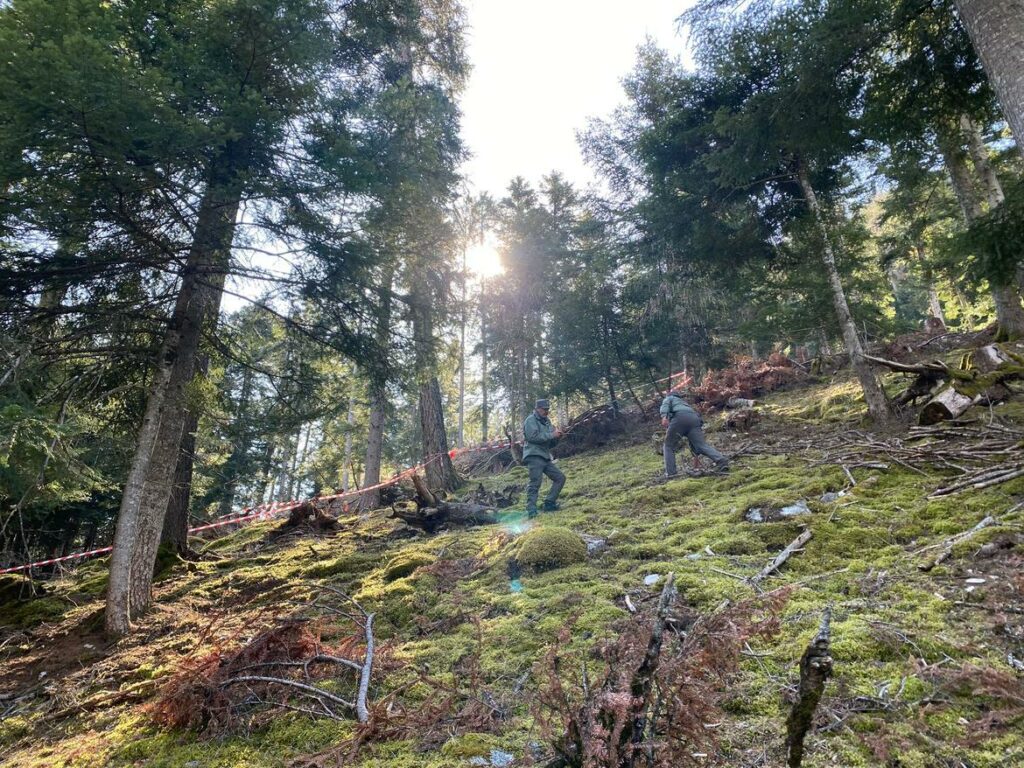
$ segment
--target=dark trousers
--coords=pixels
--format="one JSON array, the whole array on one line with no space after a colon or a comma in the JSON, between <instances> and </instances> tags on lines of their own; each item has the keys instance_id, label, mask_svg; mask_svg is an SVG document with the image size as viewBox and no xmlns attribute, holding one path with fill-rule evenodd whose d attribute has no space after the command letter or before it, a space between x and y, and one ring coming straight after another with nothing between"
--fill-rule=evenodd
<instances>
[{"instance_id":1,"label":"dark trousers","mask_svg":"<svg viewBox=\"0 0 1024 768\"><path fill-rule=\"evenodd\" d=\"M681 411L670 422L663 447L663 455L666 475L673 475L677 472L675 452L675 448L681 437L685 437L688 441L694 455L704 455L711 459L720 467L727 466L728 460L720 453L707 443L702 427L702 421L699 415L694 411Z\"/></svg>"},{"instance_id":2,"label":"dark trousers","mask_svg":"<svg viewBox=\"0 0 1024 768\"><path fill-rule=\"evenodd\" d=\"M564 473L560 471L553 461L537 456L530 456L524 460L529 472L529 479L527 490L526 507L528 511L536 511L538 494L544 474L551 478L552 484L545 500L546 503L554 503L562 489L566 480Z\"/></svg>"}]
</instances>

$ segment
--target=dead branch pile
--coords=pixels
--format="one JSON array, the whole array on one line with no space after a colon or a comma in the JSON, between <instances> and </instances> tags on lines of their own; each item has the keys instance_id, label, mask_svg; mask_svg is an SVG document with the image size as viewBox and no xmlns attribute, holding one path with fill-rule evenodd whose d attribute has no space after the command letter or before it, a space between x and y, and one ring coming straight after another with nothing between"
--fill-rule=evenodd
<instances>
[{"instance_id":1,"label":"dead branch pile","mask_svg":"<svg viewBox=\"0 0 1024 768\"><path fill-rule=\"evenodd\" d=\"M635 614L624 625L618 638L595 649L604 669L601 677L591 682L586 659L571 660L566 654L571 628L565 628L558 642L538 664L534 677L541 682L533 712L542 734L556 754L546 765L550 768L619 768L644 765L659 768L703 764L702 749L714 740L714 732L705 725L719 720L730 676L737 668L745 642L752 638L773 636L779 626L777 614L789 594L784 591L731 606L727 602L717 611L686 626L672 614L673 585L670 578L652 615Z\"/></svg>"},{"instance_id":2,"label":"dead branch pile","mask_svg":"<svg viewBox=\"0 0 1024 768\"><path fill-rule=\"evenodd\" d=\"M313 604L333 614L335 622L320 618L288 618L259 634L246 644L229 650L219 647L187 659L161 690L156 700L145 709L163 727L196 730L211 734L264 724L280 709L335 719L354 719L365 723L369 717L369 685L374 666L375 646L372 613L366 613L354 600L338 593L344 599L343 607L318 603ZM349 626L340 626L336 619L345 619ZM330 690L322 684L329 680Z\"/></svg>"},{"instance_id":3,"label":"dead branch pile","mask_svg":"<svg viewBox=\"0 0 1024 768\"><path fill-rule=\"evenodd\" d=\"M644 413L640 411L617 409L607 404L590 409L572 419L564 429L564 434L554 452L559 457L567 457L583 451L602 447L633 428L644 421Z\"/></svg>"},{"instance_id":4,"label":"dead branch pile","mask_svg":"<svg viewBox=\"0 0 1024 768\"><path fill-rule=\"evenodd\" d=\"M325 768L348 764L355 760L362 746L369 743L414 740L423 752L433 752L452 737L469 733L500 733L504 728L527 677L523 674L511 692L502 693L490 688L484 676L481 661L484 646L482 621L476 617L470 617L476 629L474 646L455 661L451 670L451 682L446 682L423 670L406 670L412 673L407 680L371 706L369 720L358 727L355 735L323 752L301 758L291 763L293 768ZM418 692L413 703L403 703L401 695L414 687Z\"/></svg>"},{"instance_id":5,"label":"dead branch pile","mask_svg":"<svg viewBox=\"0 0 1024 768\"><path fill-rule=\"evenodd\" d=\"M929 474L926 470L948 472L945 485L933 491L929 497L938 497L970 490L978 490L1024 476L1024 430L994 421L987 423L972 421L949 421L930 426L913 426L904 437L883 437L858 430L850 430L819 439L815 445L824 455L816 464L836 464L848 470L859 467L885 470L897 465L923 475Z\"/></svg>"},{"instance_id":6,"label":"dead branch pile","mask_svg":"<svg viewBox=\"0 0 1024 768\"><path fill-rule=\"evenodd\" d=\"M717 371L709 371L704 377L700 385L692 389L695 403L718 408L725 407L731 399L754 399L806 378L806 372L784 355L774 353L764 360L754 360L749 357L737 357L732 367Z\"/></svg>"}]
</instances>

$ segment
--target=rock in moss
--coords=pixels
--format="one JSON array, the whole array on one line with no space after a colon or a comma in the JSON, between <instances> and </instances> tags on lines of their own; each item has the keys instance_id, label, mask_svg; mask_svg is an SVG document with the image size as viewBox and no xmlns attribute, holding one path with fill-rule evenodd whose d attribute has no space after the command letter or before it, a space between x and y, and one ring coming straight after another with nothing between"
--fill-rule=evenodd
<instances>
[{"instance_id":1,"label":"rock in moss","mask_svg":"<svg viewBox=\"0 0 1024 768\"><path fill-rule=\"evenodd\" d=\"M427 553L419 552L411 552L400 554L388 562L384 569L383 576L385 581L390 582L411 575L417 568L431 564L437 559Z\"/></svg>"},{"instance_id":2,"label":"rock in moss","mask_svg":"<svg viewBox=\"0 0 1024 768\"><path fill-rule=\"evenodd\" d=\"M587 547L581 537L567 528L555 527L538 527L528 532L519 539L514 556L519 565L540 571L561 567L586 560L587 554Z\"/></svg>"}]
</instances>

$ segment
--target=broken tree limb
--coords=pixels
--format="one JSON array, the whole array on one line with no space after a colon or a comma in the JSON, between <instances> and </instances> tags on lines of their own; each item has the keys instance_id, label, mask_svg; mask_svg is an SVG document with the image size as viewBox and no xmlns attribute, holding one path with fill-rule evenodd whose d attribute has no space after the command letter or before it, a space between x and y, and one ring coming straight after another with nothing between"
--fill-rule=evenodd
<instances>
[{"instance_id":1,"label":"broken tree limb","mask_svg":"<svg viewBox=\"0 0 1024 768\"><path fill-rule=\"evenodd\" d=\"M988 515L972 528L947 539L942 543L919 549L915 555L942 546L942 551L935 559L919 565L919 570L926 572L930 571L950 557L954 546L959 543L968 539L985 528L997 524L997 519Z\"/></svg>"},{"instance_id":2,"label":"broken tree limb","mask_svg":"<svg viewBox=\"0 0 1024 768\"><path fill-rule=\"evenodd\" d=\"M640 665L632 677L630 688L632 696L638 704L630 724L621 731L619 754L623 756L629 755L627 765L632 768L640 752L638 748L642 742L647 731L647 714L649 710L649 702L654 680L659 664L665 628L669 619L669 612L675 596L674 579L674 572L670 572L667 577L652 625L652 629L646 652Z\"/></svg>"},{"instance_id":3,"label":"broken tree limb","mask_svg":"<svg viewBox=\"0 0 1024 768\"><path fill-rule=\"evenodd\" d=\"M751 579L751 583L755 586L779 568L795 553L799 551L812 537L812 531L808 528L797 537L758 574Z\"/></svg>"},{"instance_id":4,"label":"broken tree limb","mask_svg":"<svg viewBox=\"0 0 1024 768\"><path fill-rule=\"evenodd\" d=\"M812 724L814 715L833 667L833 660L830 654L830 625L832 609L830 605L825 609L817 634L805 650L800 662L800 680L797 699L787 719L787 732L786 745L789 768L797 768L801 765L804 752L804 739Z\"/></svg>"},{"instance_id":5,"label":"broken tree limb","mask_svg":"<svg viewBox=\"0 0 1024 768\"><path fill-rule=\"evenodd\" d=\"M912 364L905 364L865 354L864 353L863 358L870 362L890 369L897 372L921 374L930 373L938 373L949 375L949 369L947 365L940 361L934 361L926 363Z\"/></svg>"},{"instance_id":6,"label":"broken tree limb","mask_svg":"<svg viewBox=\"0 0 1024 768\"><path fill-rule=\"evenodd\" d=\"M365 634L366 650L360 676L358 691L355 707L357 718L360 723L367 723L369 719L369 712L367 704L368 693L374 657L374 638L372 630L374 614L364 612L365 618L364 636Z\"/></svg>"}]
</instances>

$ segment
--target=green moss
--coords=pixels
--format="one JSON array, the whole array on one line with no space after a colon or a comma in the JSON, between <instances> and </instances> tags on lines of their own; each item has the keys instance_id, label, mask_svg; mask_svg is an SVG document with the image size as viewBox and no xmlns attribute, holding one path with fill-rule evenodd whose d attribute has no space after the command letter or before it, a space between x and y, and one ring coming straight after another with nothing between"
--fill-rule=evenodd
<instances>
[{"instance_id":1,"label":"green moss","mask_svg":"<svg viewBox=\"0 0 1024 768\"><path fill-rule=\"evenodd\" d=\"M496 746L494 737L488 734L472 733L468 733L449 739L441 748L441 753L444 757L466 759L476 757L487 757Z\"/></svg>"},{"instance_id":2,"label":"green moss","mask_svg":"<svg viewBox=\"0 0 1024 768\"><path fill-rule=\"evenodd\" d=\"M15 715L6 718L0 721L0 747L7 747L11 746L30 732L32 725L29 718Z\"/></svg>"},{"instance_id":3,"label":"green moss","mask_svg":"<svg viewBox=\"0 0 1024 768\"><path fill-rule=\"evenodd\" d=\"M419 568L433 563L437 560L435 556L418 551L403 553L391 559L385 566L383 572L383 580L390 582L410 575Z\"/></svg>"},{"instance_id":4,"label":"green moss","mask_svg":"<svg viewBox=\"0 0 1024 768\"><path fill-rule=\"evenodd\" d=\"M587 548L580 536L565 527L535 527L522 536L515 545L514 558L520 565L540 571L563 567L571 564L585 561L587 556Z\"/></svg>"},{"instance_id":5,"label":"green moss","mask_svg":"<svg viewBox=\"0 0 1024 768\"><path fill-rule=\"evenodd\" d=\"M67 601L59 597L47 596L15 604L12 608L5 607L2 620L4 624L19 628L29 628L44 622L57 620L62 617L71 606Z\"/></svg>"}]
</instances>

